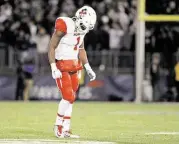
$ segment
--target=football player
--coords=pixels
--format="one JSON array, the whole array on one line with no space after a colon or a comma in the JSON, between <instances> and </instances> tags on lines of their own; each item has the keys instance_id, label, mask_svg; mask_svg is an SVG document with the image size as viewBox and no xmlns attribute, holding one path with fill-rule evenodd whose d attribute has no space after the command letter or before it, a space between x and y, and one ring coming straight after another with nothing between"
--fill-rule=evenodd
<instances>
[{"instance_id":1,"label":"football player","mask_svg":"<svg viewBox=\"0 0 179 144\"><path fill-rule=\"evenodd\" d=\"M59 104L55 123L54 132L56 137L62 138L67 137L77 138L80 136L72 135L70 132L70 122L72 111L73 104L75 100L75 95L78 88L79 82L78 71L84 67L86 71L89 76L91 81L95 79L96 75L89 64L85 49L84 48L84 38L87 33L94 28L96 21L96 14L93 8L88 6L84 6L78 10L73 18L65 17L60 17L56 19L54 32L51 38L49 45L49 50L48 54L49 60L51 67L52 72L52 76L56 81L57 86L60 91L62 95L62 98Z\"/></svg>"}]
</instances>

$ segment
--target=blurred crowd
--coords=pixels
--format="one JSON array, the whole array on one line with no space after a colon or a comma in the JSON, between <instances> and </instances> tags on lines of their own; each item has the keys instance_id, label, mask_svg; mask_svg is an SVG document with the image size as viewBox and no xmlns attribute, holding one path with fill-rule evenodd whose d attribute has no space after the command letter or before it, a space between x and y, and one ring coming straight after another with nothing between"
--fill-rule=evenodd
<instances>
[{"instance_id":1,"label":"blurred crowd","mask_svg":"<svg viewBox=\"0 0 179 144\"><path fill-rule=\"evenodd\" d=\"M147 13L152 14L179 14L179 1L177 0L158 0L156 1L146 0L146 9Z\"/></svg>"},{"instance_id":2,"label":"blurred crowd","mask_svg":"<svg viewBox=\"0 0 179 144\"><path fill-rule=\"evenodd\" d=\"M85 44L86 50L114 50L114 52L125 51L135 51L135 38L136 24L137 4L137 0L68 0L2 0L0 3L0 42L6 44L7 47L11 46L13 49L23 51L32 48L36 49L39 54L40 59L44 59L44 57L48 51L47 47L54 27L54 23L57 17L62 16L66 16L73 17L75 13L78 8L84 5L90 5L96 10L97 16L97 23L95 29L88 34L85 39ZM179 30L177 22L173 23L165 22L157 23L147 23L146 28L146 38L145 42L146 46L146 52L154 53L159 52L163 54L164 67L168 68L172 67L173 59L173 53L177 51L179 44L178 40ZM153 1L147 0L146 2L147 8L146 13L153 14L175 14L179 13L179 2L176 0L161 0Z\"/></svg>"},{"instance_id":3,"label":"blurred crowd","mask_svg":"<svg viewBox=\"0 0 179 144\"><path fill-rule=\"evenodd\" d=\"M154 102L155 101L179 101L179 46L179 40L178 42L179 34L179 29L178 22L161 22L153 23L151 22L146 24L147 29L146 32L146 37L145 41L146 47L145 51L151 54L152 54L151 59L150 71L151 77L151 82L153 89ZM147 0L146 3L146 13L149 14L165 14L170 15L175 14L179 14L179 1L177 0L161 0L153 1Z\"/></svg>"},{"instance_id":4,"label":"blurred crowd","mask_svg":"<svg viewBox=\"0 0 179 144\"><path fill-rule=\"evenodd\" d=\"M47 47L52 31L53 31L55 19L60 16L66 16L73 17L75 13L78 8L84 5L91 5L96 11L98 19L95 29L88 34L85 39L85 45L87 50L101 50L108 49L130 51L135 51L135 40L136 20L136 16L137 0L89 0L45 0L5 0L0 2L0 42L3 42L17 49L22 50L29 49L27 48L32 47L36 48L39 53L47 53ZM177 23L147 23L146 40L146 52L163 52L171 61L171 56L172 55L168 56L168 52L170 48L171 54L177 50L179 44L177 40L178 34L178 30ZM176 0L163 0L151 1L147 0L147 13L152 14L176 14L179 12L178 1ZM170 64L166 64L167 66Z\"/></svg>"},{"instance_id":5,"label":"blurred crowd","mask_svg":"<svg viewBox=\"0 0 179 144\"><path fill-rule=\"evenodd\" d=\"M27 49L31 47L36 48L39 53L47 53L47 46L54 27L54 23L56 18L60 16L66 16L73 17L75 13L78 8L84 5L91 5L96 11L98 19L95 29L88 34L85 39L85 45L87 50L105 50L111 49L115 50L134 51L135 49L135 40L136 20L136 16L137 0L89 0L45 0L4 0L0 2L0 42L3 42L9 46L9 45L16 49L21 50ZM146 40L146 52L163 52L165 58L171 59L172 55L178 48L179 43L177 39L178 35L178 28L177 23L147 23ZM161 0L153 1L147 0L147 13L152 14L177 14L179 10L178 0ZM166 64L167 67L171 64ZM170 51L170 54L167 52ZM166 62L170 62L166 60Z\"/></svg>"},{"instance_id":6,"label":"blurred crowd","mask_svg":"<svg viewBox=\"0 0 179 144\"><path fill-rule=\"evenodd\" d=\"M49 39L54 27L54 23L56 18L60 16L66 16L73 17L75 13L78 8L84 5L91 5L96 11L98 19L97 24L94 31L90 32L85 39L86 45L87 50L91 49L95 50L112 49L131 49L132 37L135 31L135 26L134 22L136 15L136 0L127 1L115 0L117 1L109 0L51 0L7 0L1 3L0 12L0 41L19 49L23 50L29 47L37 47L38 53L43 53L47 52L47 47Z\"/></svg>"},{"instance_id":7,"label":"blurred crowd","mask_svg":"<svg viewBox=\"0 0 179 144\"><path fill-rule=\"evenodd\" d=\"M145 44L146 42L146 51L152 53L157 52L161 53L162 57L161 57L163 64L162 66L169 69L173 67L175 63L176 60L173 54L178 51L179 45L178 39L179 35L179 29L178 22L159 22L155 23L149 22L151 23L147 23L146 39ZM177 0L161 0L153 1L147 0L146 2L147 7L146 8L146 13L151 14L179 14L179 1Z\"/></svg>"},{"instance_id":8,"label":"blurred crowd","mask_svg":"<svg viewBox=\"0 0 179 144\"><path fill-rule=\"evenodd\" d=\"M36 67L33 63L37 63L36 58L35 52L37 52L38 58L38 64L40 68L44 67L48 65L48 60L47 56L49 40L54 28L54 24L57 17L62 16L74 17L76 10L84 5L88 5L92 6L95 10L97 14L97 22L96 26L93 31L89 32L85 38L85 49L88 50L97 50L97 51L113 49L118 51L123 49L126 50L130 50L135 32L136 4L136 0L129 1L113 0L3 0L5 1L0 0L0 49L5 47L6 53L8 55L9 49L13 49L17 55L16 60L18 65L17 72L17 81L16 100L21 99L28 100L29 92L33 84L33 74ZM7 58L9 56L4 56Z\"/></svg>"},{"instance_id":9,"label":"blurred crowd","mask_svg":"<svg viewBox=\"0 0 179 144\"><path fill-rule=\"evenodd\" d=\"M93 31L90 31L85 38L85 47L87 51L95 50L100 51L111 50L114 54L119 53L122 51L126 51L135 52L135 34L137 22L137 0L0 0L0 49L5 47L7 56L9 48L17 52L17 61L20 66L25 59L29 64L32 64L36 57L32 58L35 54L36 51L38 55L39 65L47 65L48 61L47 54L49 40L54 28L54 23L57 17L62 16L74 17L76 10L84 5L89 5L93 7L97 14L97 23ZM179 54L179 43L178 39L179 35L179 31L178 22L147 22L146 27L145 38L146 52L151 54L151 76L152 86L156 88L157 82L159 82L160 69L163 68L167 69L168 73L168 81L167 79L168 87L170 88L177 83L178 87L178 100L179 98L179 63L177 63L179 60L177 55L173 55L178 51ZM179 14L179 0L154 0L156 1L146 0L146 14ZM34 70L30 65L26 65L25 69L27 73L26 79L31 79L32 75L28 75ZM120 56L120 62L125 60ZM125 64L129 64L128 60ZM134 62L132 57L132 62Z\"/></svg>"}]
</instances>

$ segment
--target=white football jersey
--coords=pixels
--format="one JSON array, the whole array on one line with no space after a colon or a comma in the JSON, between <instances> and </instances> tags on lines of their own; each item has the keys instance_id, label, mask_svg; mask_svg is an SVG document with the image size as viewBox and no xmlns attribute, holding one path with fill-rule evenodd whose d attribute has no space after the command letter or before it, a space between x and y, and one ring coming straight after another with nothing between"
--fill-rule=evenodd
<instances>
[{"instance_id":1,"label":"white football jersey","mask_svg":"<svg viewBox=\"0 0 179 144\"><path fill-rule=\"evenodd\" d=\"M55 58L58 60L69 60L78 59L79 48L82 43L84 39L84 37L87 32L80 33L75 30L75 24L72 18L66 17L58 17L55 23L55 30L57 30L62 31L66 33L62 38L59 43L55 51Z\"/></svg>"}]
</instances>

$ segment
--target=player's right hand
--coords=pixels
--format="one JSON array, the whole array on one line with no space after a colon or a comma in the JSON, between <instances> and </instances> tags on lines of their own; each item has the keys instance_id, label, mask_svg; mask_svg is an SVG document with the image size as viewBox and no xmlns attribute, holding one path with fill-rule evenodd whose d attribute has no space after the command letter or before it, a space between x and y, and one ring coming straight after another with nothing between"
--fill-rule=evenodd
<instances>
[{"instance_id":1,"label":"player's right hand","mask_svg":"<svg viewBox=\"0 0 179 144\"><path fill-rule=\"evenodd\" d=\"M52 71L52 75L53 79L62 78L62 74L60 70L57 68L55 63L52 63L51 66Z\"/></svg>"},{"instance_id":2,"label":"player's right hand","mask_svg":"<svg viewBox=\"0 0 179 144\"><path fill-rule=\"evenodd\" d=\"M54 70L52 70L52 75L53 79L62 78L62 74L60 70L58 69Z\"/></svg>"}]
</instances>

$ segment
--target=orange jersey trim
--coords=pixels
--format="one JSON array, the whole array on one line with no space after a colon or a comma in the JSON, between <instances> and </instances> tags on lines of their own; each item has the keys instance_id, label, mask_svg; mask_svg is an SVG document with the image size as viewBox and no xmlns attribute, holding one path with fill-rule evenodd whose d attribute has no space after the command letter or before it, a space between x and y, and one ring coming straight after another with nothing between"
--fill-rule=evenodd
<instances>
[{"instance_id":1,"label":"orange jersey trim","mask_svg":"<svg viewBox=\"0 0 179 144\"><path fill-rule=\"evenodd\" d=\"M59 19L56 20L55 24L55 28L56 30L61 31L65 33L67 33L67 28L66 24L64 20L59 18Z\"/></svg>"}]
</instances>

